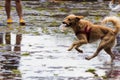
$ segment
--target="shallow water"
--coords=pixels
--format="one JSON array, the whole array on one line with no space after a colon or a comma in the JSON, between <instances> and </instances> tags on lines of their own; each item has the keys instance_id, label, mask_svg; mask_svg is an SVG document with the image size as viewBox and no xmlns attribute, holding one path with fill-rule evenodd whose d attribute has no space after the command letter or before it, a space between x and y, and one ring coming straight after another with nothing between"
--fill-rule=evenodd
<instances>
[{"instance_id":1,"label":"shallow water","mask_svg":"<svg viewBox=\"0 0 120 80\"><path fill-rule=\"evenodd\" d=\"M106 64L110 61L110 57L103 51L95 58L89 61L85 60L85 57L94 53L97 47L99 42L98 42L91 44L84 45L80 48L84 51L83 55L82 53L78 53L77 51L73 49L72 51L67 51L68 48L76 38L74 34L71 32L61 32L58 27L62 21L63 18L69 13L73 13L78 14L78 13L83 11L87 16L85 18L90 20L96 23L100 21L104 16L111 15L115 15L119 16L119 13L111 12L107 8L106 3L100 3L102 4L100 5L105 4L101 9L106 11L102 14L100 14L100 9L98 13L94 12L94 8L93 6L90 8L90 5L93 4L99 7L98 2L78 3L73 2L74 4L71 5L72 2L57 3L48 3L28 2L24 2L23 0L23 4L26 4L23 9L24 9L25 13L24 13L26 21L26 26L20 26L17 22L16 14L14 8L13 11L14 19L16 19L14 24L9 25L5 24L5 15L0 13L0 15L4 15L0 17L1 21L0 32L1 30L0 37L0 62L1 66L0 73L0 80L105 80L103 79L110 80L119 80L120 78L120 50L119 46L120 42L120 38L118 35L118 41L117 45L113 50L116 56L116 58L113 65L110 65ZM3 8L3 6L1 9L3 14L4 12ZM89 4L85 8L84 4ZM86 10L79 11L81 8ZM88 7L91 11L87 11ZM60 7L62 9L57 9ZM48 8L48 7L52 9L48 9ZM73 9L73 11L71 10L69 9Z\"/></svg>"}]
</instances>

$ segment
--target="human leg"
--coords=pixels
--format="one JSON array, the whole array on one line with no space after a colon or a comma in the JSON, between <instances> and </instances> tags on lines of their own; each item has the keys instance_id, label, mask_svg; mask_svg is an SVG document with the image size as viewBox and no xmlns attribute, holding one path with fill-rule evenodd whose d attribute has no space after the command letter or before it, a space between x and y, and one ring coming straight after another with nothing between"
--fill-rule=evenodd
<instances>
[{"instance_id":1,"label":"human leg","mask_svg":"<svg viewBox=\"0 0 120 80\"><path fill-rule=\"evenodd\" d=\"M16 10L18 14L19 18L20 25L21 24L25 24L25 22L23 18L22 9L21 0L15 0L16 6Z\"/></svg>"},{"instance_id":2,"label":"human leg","mask_svg":"<svg viewBox=\"0 0 120 80\"><path fill-rule=\"evenodd\" d=\"M120 11L120 0L118 0L118 5L113 8L112 7L112 11Z\"/></svg>"},{"instance_id":3,"label":"human leg","mask_svg":"<svg viewBox=\"0 0 120 80\"><path fill-rule=\"evenodd\" d=\"M115 0L111 0L111 3L115 4Z\"/></svg>"},{"instance_id":4,"label":"human leg","mask_svg":"<svg viewBox=\"0 0 120 80\"><path fill-rule=\"evenodd\" d=\"M111 0L109 4L109 8L112 9L116 6L115 4L115 0Z\"/></svg>"},{"instance_id":5,"label":"human leg","mask_svg":"<svg viewBox=\"0 0 120 80\"><path fill-rule=\"evenodd\" d=\"M119 5L120 4L120 0L118 0Z\"/></svg>"},{"instance_id":6,"label":"human leg","mask_svg":"<svg viewBox=\"0 0 120 80\"><path fill-rule=\"evenodd\" d=\"M118 5L114 6L116 7L111 8L113 12L114 11L120 11L120 0L118 0ZM115 3L115 1L113 0L113 1L110 2Z\"/></svg>"},{"instance_id":7,"label":"human leg","mask_svg":"<svg viewBox=\"0 0 120 80\"><path fill-rule=\"evenodd\" d=\"M11 0L5 0L5 9L7 17L7 23L12 23L13 22L10 15L11 11Z\"/></svg>"}]
</instances>

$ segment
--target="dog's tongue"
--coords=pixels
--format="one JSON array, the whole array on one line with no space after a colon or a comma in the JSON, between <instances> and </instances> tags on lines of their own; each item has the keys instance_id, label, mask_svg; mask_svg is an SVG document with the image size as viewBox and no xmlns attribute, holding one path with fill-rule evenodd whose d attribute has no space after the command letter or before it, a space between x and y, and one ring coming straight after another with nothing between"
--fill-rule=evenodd
<instances>
[{"instance_id":1,"label":"dog's tongue","mask_svg":"<svg viewBox=\"0 0 120 80\"><path fill-rule=\"evenodd\" d=\"M64 32L65 29L66 31L66 26L65 28L66 24L61 24L59 27L60 31Z\"/></svg>"}]
</instances>

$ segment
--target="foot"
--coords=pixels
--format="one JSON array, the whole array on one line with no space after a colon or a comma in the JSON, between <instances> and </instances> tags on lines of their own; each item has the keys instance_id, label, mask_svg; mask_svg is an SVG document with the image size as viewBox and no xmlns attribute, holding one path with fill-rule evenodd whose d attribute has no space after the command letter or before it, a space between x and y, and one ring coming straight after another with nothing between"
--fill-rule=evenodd
<instances>
[{"instance_id":1,"label":"foot","mask_svg":"<svg viewBox=\"0 0 120 80\"><path fill-rule=\"evenodd\" d=\"M10 18L8 19L7 20L7 24L12 24L13 22L14 21Z\"/></svg>"},{"instance_id":2,"label":"foot","mask_svg":"<svg viewBox=\"0 0 120 80\"><path fill-rule=\"evenodd\" d=\"M66 51L71 51L73 49L70 48Z\"/></svg>"},{"instance_id":3,"label":"foot","mask_svg":"<svg viewBox=\"0 0 120 80\"><path fill-rule=\"evenodd\" d=\"M114 5L111 1L109 4L109 8L112 9L115 7L115 3Z\"/></svg>"},{"instance_id":4,"label":"foot","mask_svg":"<svg viewBox=\"0 0 120 80\"><path fill-rule=\"evenodd\" d=\"M75 48L79 53L83 53L83 50L81 50L77 48Z\"/></svg>"},{"instance_id":5,"label":"foot","mask_svg":"<svg viewBox=\"0 0 120 80\"><path fill-rule=\"evenodd\" d=\"M85 57L86 60L90 60L92 58L89 57Z\"/></svg>"},{"instance_id":6,"label":"foot","mask_svg":"<svg viewBox=\"0 0 120 80\"><path fill-rule=\"evenodd\" d=\"M19 20L20 25L25 25L25 21L22 19Z\"/></svg>"},{"instance_id":7,"label":"foot","mask_svg":"<svg viewBox=\"0 0 120 80\"><path fill-rule=\"evenodd\" d=\"M120 11L120 4L115 7L111 9L113 10L111 11L117 11L115 12Z\"/></svg>"}]
</instances>

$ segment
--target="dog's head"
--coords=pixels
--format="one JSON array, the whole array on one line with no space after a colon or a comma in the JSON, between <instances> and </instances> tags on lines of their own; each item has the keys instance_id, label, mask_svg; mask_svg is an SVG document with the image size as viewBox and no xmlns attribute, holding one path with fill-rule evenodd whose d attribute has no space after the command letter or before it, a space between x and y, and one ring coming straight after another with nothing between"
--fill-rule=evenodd
<instances>
[{"instance_id":1,"label":"dog's head","mask_svg":"<svg viewBox=\"0 0 120 80\"><path fill-rule=\"evenodd\" d=\"M78 22L80 21L80 19L82 19L83 18L83 16L77 16L72 14L64 18L63 22L62 23L60 27L62 29L66 28L66 27L71 27L71 28L77 25L76 24L78 24ZM63 27L65 27L63 28Z\"/></svg>"},{"instance_id":2,"label":"dog's head","mask_svg":"<svg viewBox=\"0 0 120 80\"><path fill-rule=\"evenodd\" d=\"M76 16L72 14L68 16L63 20L63 22L61 23L66 24L66 27L71 27L76 25L79 21L79 20L83 18L83 16Z\"/></svg>"}]
</instances>

